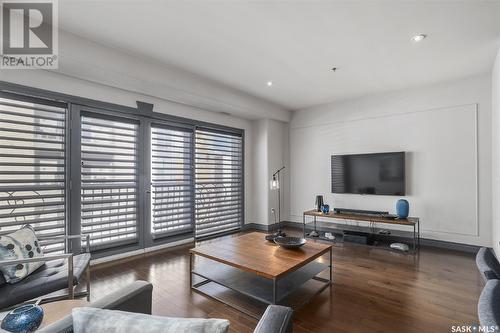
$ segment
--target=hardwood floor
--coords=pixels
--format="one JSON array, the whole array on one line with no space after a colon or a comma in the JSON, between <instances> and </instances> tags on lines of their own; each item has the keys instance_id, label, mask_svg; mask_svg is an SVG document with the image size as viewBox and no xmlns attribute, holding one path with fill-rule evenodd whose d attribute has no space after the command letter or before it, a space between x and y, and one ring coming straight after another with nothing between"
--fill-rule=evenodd
<instances>
[{"instance_id":1,"label":"hardwood floor","mask_svg":"<svg viewBox=\"0 0 500 333\"><path fill-rule=\"evenodd\" d=\"M423 247L418 257L352 244L334 245L334 284L294 314L294 332L451 332L451 325L471 325L477 323L477 301L484 283L476 269L473 255L449 250ZM92 300L96 299L135 280L146 280L153 283L153 314L166 316L189 317L213 317L226 318L231 321L231 332L252 332L257 321L221 303L191 291L189 287L189 247L182 247L121 262L92 267Z\"/></svg>"}]
</instances>

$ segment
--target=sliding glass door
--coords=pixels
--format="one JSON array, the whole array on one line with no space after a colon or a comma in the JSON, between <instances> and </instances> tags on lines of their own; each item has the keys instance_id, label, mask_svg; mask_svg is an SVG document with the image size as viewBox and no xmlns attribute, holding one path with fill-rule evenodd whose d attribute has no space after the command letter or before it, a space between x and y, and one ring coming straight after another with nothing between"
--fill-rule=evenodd
<instances>
[{"instance_id":1,"label":"sliding glass door","mask_svg":"<svg viewBox=\"0 0 500 333\"><path fill-rule=\"evenodd\" d=\"M32 224L39 235L91 234L91 252L98 257L157 246L179 239L194 237L201 238L239 229L243 222L243 134L182 122L177 123L164 120L152 114L141 114L129 109L108 110L23 96L0 92L0 235L11 232L26 224ZM44 242L45 252L60 252L67 248L63 241ZM80 244L76 241L68 243L68 250L78 252Z\"/></svg>"},{"instance_id":2,"label":"sliding glass door","mask_svg":"<svg viewBox=\"0 0 500 333\"><path fill-rule=\"evenodd\" d=\"M196 196L195 203L196 225L196 238L204 237L231 231L241 227L243 219L243 153L242 136L208 129L198 128L196 132L195 156L196 180L195 188Z\"/></svg>"},{"instance_id":3,"label":"sliding glass door","mask_svg":"<svg viewBox=\"0 0 500 333\"><path fill-rule=\"evenodd\" d=\"M151 223L150 231L154 239L163 237L192 232L193 228L193 185L194 181L192 168L193 156L193 130L153 124L151 130Z\"/></svg>"},{"instance_id":4,"label":"sliding glass door","mask_svg":"<svg viewBox=\"0 0 500 333\"><path fill-rule=\"evenodd\" d=\"M98 114L81 114L81 233L90 234L92 248L108 248L137 242L139 237L138 228L138 123L129 120L117 118L108 118Z\"/></svg>"},{"instance_id":5,"label":"sliding glass door","mask_svg":"<svg viewBox=\"0 0 500 333\"><path fill-rule=\"evenodd\" d=\"M65 104L27 98L19 99L8 94L0 94L0 234L11 232L26 224L32 225L39 234L47 236L57 236L64 235L66 231L67 190L66 167L66 125L67 109ZM63 241L58 240L49 242L42 242L42 248L47 253L64 251L65 245Z\"/></svg>"}]
</instances>

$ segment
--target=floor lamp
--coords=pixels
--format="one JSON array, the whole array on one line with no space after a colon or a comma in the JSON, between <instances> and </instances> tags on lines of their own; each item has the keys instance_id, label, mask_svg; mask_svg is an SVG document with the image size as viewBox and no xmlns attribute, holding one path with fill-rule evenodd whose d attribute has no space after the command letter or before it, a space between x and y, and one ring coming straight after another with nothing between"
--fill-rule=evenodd
<instances>
[{"instance_id":1,"label":"floor lamp","mask_svg":"<svg viewBox=\"0 0 500 333\"><path fill-rule=\"evenodd\" d=\"M281 206L280 185L280 172L285 169L285 165L275 172L272 176L271 185L271 189L273 190L277 190L278 200L278 229L276 233L272 234L272 236L277 237L285 237L286 235L281 229L281 214L280 216Z\"/></svg>"}]
</instances>

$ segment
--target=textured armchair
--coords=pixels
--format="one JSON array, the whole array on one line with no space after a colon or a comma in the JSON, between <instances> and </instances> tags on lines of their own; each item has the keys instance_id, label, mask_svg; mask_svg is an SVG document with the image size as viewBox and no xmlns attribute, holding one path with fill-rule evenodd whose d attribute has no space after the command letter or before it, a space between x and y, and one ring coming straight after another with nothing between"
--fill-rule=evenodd
<instances>
[{"instance_id":1,"label":"textured armchair","mask_svg":"<svg viewBox=\"0 0 500 333\"><path fill-rule=\"evenodd\" d=\"M14 284L0 283L0 309L6 309L21 303L29 301L40 297L42 302L64 298L68 298L72 299L76 296L86 296L90 301L90 239L89 235L66 235L68 236L44 237L38 237L39 240L64 240L67 244L70 240L77 239L86 239L86 252L81 254L75 255L71 253L59 254L50 254L42 257L14 260L6 260L0 261L0 266L4 266L44 261L46 263L22 280ZM79 293L75 296L75 288L81 281L85 272L86 274L86 291ZM68 295L43 298L42 296L65 289L68 289Z\"/></svg>"},{"instance_id":2,"label":"textured armchair","mask_svg":"<svg viewBox=\"0 0 500 333\"><path fill-rule=\"evenodd\" d=\"M152 308L152 297L153 285L145 281L136 281L133 283L123 287L113 292L90 304L90 307L147 314L151 314ZM293 333L292 320L292 316L293 312L291 308L274 305L270 305L263 315L253 333ZM36 332L39 333L69 333L73 332L73 319L70 314L62 319ZM147 333L147 328L142 331Z\"/></svg>"}]
</instances>

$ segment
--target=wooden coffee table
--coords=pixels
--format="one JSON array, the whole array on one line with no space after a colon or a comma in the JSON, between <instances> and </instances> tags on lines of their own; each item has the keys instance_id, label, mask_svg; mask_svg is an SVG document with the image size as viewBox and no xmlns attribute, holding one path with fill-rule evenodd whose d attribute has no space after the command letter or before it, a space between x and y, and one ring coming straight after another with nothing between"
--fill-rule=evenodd
<instances>
[{"instance_id":1,"label":"wooden coffee table","mask_svg":"<svg viewBox=\"0 0 500 333\"><path fill-rule=\"evenodd\" d=\"M241 236L218 240L208 244L199 246L190 250L190 285L192 289L205 295L216 299L228 305L254 317L258 317L241 306L228 302L201 289L208 284L216 284L237 292L266 304L278 304L289 305L287 301L293 296L294 292L307 282L313 280L319 285L311 295L294 304L295 308L300 307L332 284L332 245L309 241L299 249L286 249L265 240L265 234L253 232ZM329 278L322 278L317 275L326 270L329 270ZM329 254L329 258L325 260L322 256ZM194 279L201 280L197 283Z\"/></svg>"}]
</instances>

